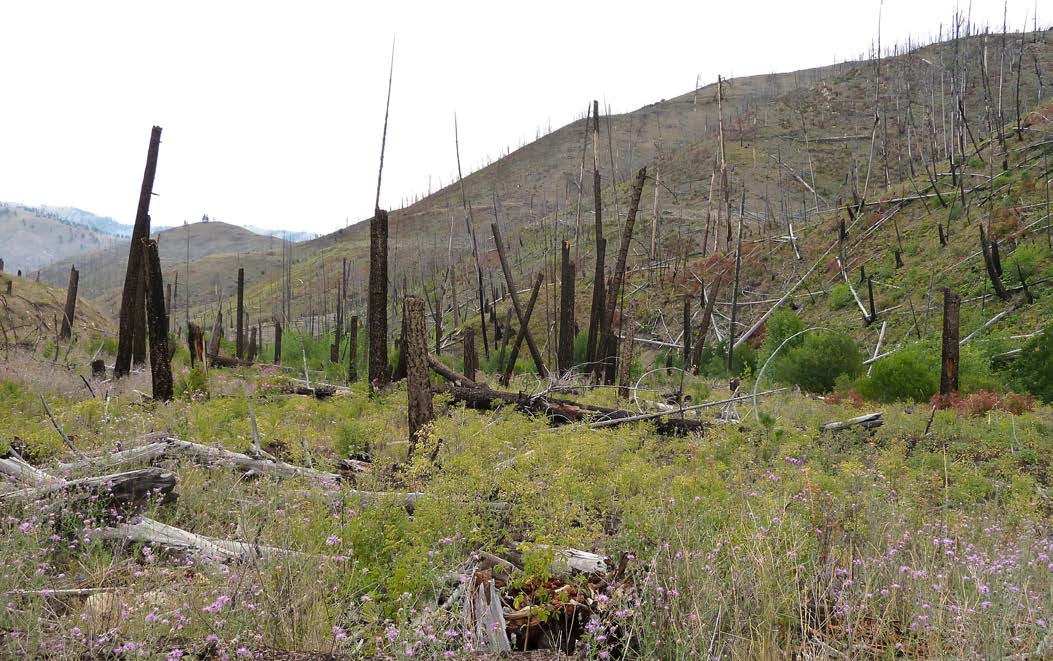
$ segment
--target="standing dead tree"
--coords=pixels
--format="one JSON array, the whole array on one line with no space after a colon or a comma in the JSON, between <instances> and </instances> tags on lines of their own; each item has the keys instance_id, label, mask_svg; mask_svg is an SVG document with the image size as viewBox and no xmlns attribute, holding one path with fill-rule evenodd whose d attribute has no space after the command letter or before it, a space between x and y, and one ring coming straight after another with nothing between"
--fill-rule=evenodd
<instances>
[{"instance_id":1,"label":"standing dead tree","mask_svg":"<svg viewBox=\"0 0 1053 661\"><path fill-rule=\"evenodd\" d=\"M606 306L601 325L601 334L604 339L602 356L605 382L609 385L613 384L616 374L618 338L614 328L614 315L625 277L626 261L641 197L646 174L646 165L638 171L633 184L630 203L612 278L612 285L608 288Z\"/></svg>"},{"instance_id":2,"label":"standing dead tree","mask_svg":"<svg viewBox=\"0 0 1053 661\"><path fill-rule=\"evenodd\" d=\"M282 359L282 334L283 330L281 321L275 317L274 322L274 357L273 362L277 365L281 365Z\"/></svg>"},{"instance_id":3,"label":"standing dead tree","mask_svg":"<svg viewBox=\"0 0 1053 661\"><path fill-rule=\"evenodd\" d=\"M157 242L149 239L143 239L141 245L143 255L144 277L144 284L146 292L146 310L148 322L150 356L153 398L158 401L171 401L173 394L173 384L170 360L168 331L169 325L164 305L164 287Z\"/></svg>"},{"instance_id":4,"label":"standing dead tree","mask_svg":"<svg viewBox=\"0 0 1053 661\"><path fill-rule=\"evenodd\" d=\"M349 321L348 328L349 353L348 362L348 374L347 381L350 383L357 381L358 376L357 369L358 330L359 322L357 315L352 315Z\"/></svg>"},{"instance_id":5,"label":"standing dead tree","mask_svg":"<svg viewBox=\"0 0 1053 661\"><path fill-rule=\"evenodd\" d=\"M944 309L942 343L942 363L940 387L940 395L947 395L958 390L959 342L959 321L960 297L949 288L944 289Z\"/></svg>"},{"instance_id":6,"label":"standing dead tree","mask_svg":"<svg viewBox=\"0 0 1053 661\"><path fill-rule=\"evenodd\" d=\"M239 360L244 358L245 350L244 308L244 268L238 268L237 281L236 306L237 310L236 329L236 355Z\"/></svg>"},{"instance_id":7,"label":"standing dead tree","mask_svg":"<svg viewBox=\"0 0 1053 661\"><path fill-rule=\"evenodd\" d=\"M155 125L152 130L136 216L135 223L133 227L119 314L119 325L118 346L114 370L114 379L130 374L133 355L133 338L137 321L144 317L144 306L142 281L142 240L149 237L149 209L155 176L162 128Z\"/></svg>"},{"instance_id":8,"label":"standing dead tree","mask_svg":"<svg viewBox=\"0 0 1053 661\"><path fill-rule=\"evenodd\" d=\"M483 277L479 254L478 243L474 229L471 206L467 201L459 155L459 132L456 114L454 118L455 138L455 146L460 194L467 233L471 243L477 278L477 287L479 302L480 326L482 337L485 357L489 359L489 345L486 327L486 306L483 285ZM497 340L495 336L495 346Z\"/></svg>"},{"instance_id":9,"label":"standing dead tree","mask_svg":"<svg viewBox=\"0 0 1053 661\"><path fill-rule=\"evenodd\" d=\"M378 208L370 224L370 262L368 304L368 319L369 331L368 335L369 357L368 378L372 388L383 388L389 381L387 342L388 243L388 213Z\"/></svg>"},{"instance_id":10,"label":"standing dead tree","mask_svg":"<svg viewBox=\"0 0 1053 661\"><path fill-rule=\"evenodd\" d=\"M61 340L69 339L71 335L77 299L77 295L79 280L79 273L75 266L71 266L69 280L67 290L67 296L59 338Z\"/></svg>"},{"instance_id":11,"label":"standing dead tree","mask_svg":"<svg viewBox=\"0 0 1053 661\"><path fill-rule=\"evenodd\" d=\"M557 360L557 367L560 373L566 373L573 365L573 348L575 333L574 297L575 277L575 263L571 258L569 245L568 241L563 241L561 249L561 261L560 307Z\"/></svg>"},{"instance_id":12,"label":"standing dead tree","mask_svg":"<svg viewBox=\"0 0 1053 661\"><path fill-rule=\"evenodd\" d=\"M405 299L405 325L403 332L407 357L407 378L408 400L407 406L410 444L409 457L412 458L424 429L434 418L432 403L432 393L429 381L429 361L424 300L415 296L410 296Z\"/></svg>"},{"instance_id":13,"label":"standing dead tree","mask_svg":"<svg viewBox=\"0 0 1053 661\"><path fill-rule=\"evenodd\" d=\"M1001 280L998 267L992 254L991 247L981 224L979 229L981 246L983 257L988 275L996 294L1003 300L1009 300L1010 294L1005 288Z\"/></svg>"},{"instance_id":14,"label":"standing dead tree","mask_svg":"<svg viewBox=\"0 0 1053 661\"><path fill-rule=\"evenodd\" d=\"M706 297L705 307L703 313L698 336L693 348L693 353L691 361L693 372L697 374L701 368L702 357L707 334L712 321L712 316L715 303L720 290L722 279L721 273L713 284L709 293Z\"/></svg>"},{"instance_id":15,"label":"standing dead tree","mask_svg":"<svg viewBox=\"0 0 1053 661\"><path fill-rule=\"evenodd\" d=\"M479 367L478 355L475 346L475 332L474 327L469 326L465 328L463 340L463 359L464 371L468 379L474 380Z\"/></svg>"},{"instance_id":16,"label":"standing dead tree","mask_svg":"<svg viewBox=\"0 0 1053 661\"><path fill-rule=\"evenodd\" d=\"M516 315L520 325L520 334L524 335L526 342L536 366L539 374L542 378L547 378L548 372L543 362L541 354L528 327L529 318L521 304L508 261L503 239L499 226L496 222L491 224L492 231L494 236L500 262Z\"/></svg>"}]
</instances>

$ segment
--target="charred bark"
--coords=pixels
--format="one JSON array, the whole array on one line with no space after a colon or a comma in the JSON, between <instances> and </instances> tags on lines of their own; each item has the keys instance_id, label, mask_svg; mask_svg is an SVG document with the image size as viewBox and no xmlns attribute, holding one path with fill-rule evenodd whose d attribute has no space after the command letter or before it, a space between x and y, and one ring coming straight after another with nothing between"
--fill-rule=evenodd
<instances>
[{"instance_id":1,"label":"charred bark","mask_svg":"<svg viewBox=\"0 0 1053 661\"><path fill-rule=\"evenodd\" d=\"M75 313L79 280L79 273L75 266L71 266L67 290L67 296L59 338L60 340L69 339L71 335Z\"/></svg>"},{"instance_id":2,"label":"charred bark","mask_svg":"<svg viewBox=\"0 0 1053 661\"><path fill-rule=\"evenodd\" d=\"M171 401L173 394L173 384L169 351L168 320L164 305L164 285L156 240L144 239L142 243L144 275L144 285L147 291L146 300L146 310L148 321L150 356L153 398L157 401Z\"/></svg>"}]
</instances>

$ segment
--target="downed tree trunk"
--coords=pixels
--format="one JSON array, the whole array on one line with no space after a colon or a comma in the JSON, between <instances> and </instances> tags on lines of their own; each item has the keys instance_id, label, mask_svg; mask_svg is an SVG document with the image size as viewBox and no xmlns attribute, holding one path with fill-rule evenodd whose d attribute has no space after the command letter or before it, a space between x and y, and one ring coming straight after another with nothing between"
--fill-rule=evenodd
<instances>
[{"instance_id":1,"label":"downed tree trunk","mask_svg":"<svg viewBox=\"0 0 1053 661\"><path fill-rule=\"evenodd\" d=\"M428 359L430 368L437 374L455 385L474 387L478 384L466 376L457 372L443 363L439 358L432 354L429 354Z\"/></svg>"},{"instance_id":2,"label":"downed tree trunk","mask_svg":"<svg viewBox=\"0 0 1053 661\"><path fill-rule=\"evenodd\" d=\"M821 426L821 430L826 431L834 431L846 429L855 426L861 426L867 429L875 428L883 425L883 414L879 412L859 416L845 421L838 421L826 423Z\"/></svg>"},{"instance_id":3,"label":"downed tree trunk","mask_svg":"<svg viewBox=\"0 0 1053 661\"><path fill-rule=\"evenodd\" d=\"M631 411L586 405L567 400L494 390L484 386L466 387L450 385L435 392L450 395L454 401L460 402L473 409L487 411L493 410L502 405L509 404L524 412L544 415L555 425L594 420L616 420L631 417L635 414ZM656 427L659 434L672 435L683 435L689 433L700 433L707 426L700 420L669 419L657 421Z\"/></svg>"},{"instance_id":4,"label":"downed tree trunk","mask_svg":"<svg viewBox=\"0 0 1053 661\"><path fill-rule=\"evenodd\" d=\"M120 473L60 482L13 491L0 496L0 502L20 501L31 502L57 493L72 501L90 500L93 506L103 504L107 510L126 516L141 511L151 498L158 498L162 502L173 502L176 497L174 490L176 485L175 476L158 468L149 468Z\"/></svg>"},{"instance_id":5,"label":"downed tree trunk","mask_svg":"<svg viewBox=\"0 0 1053 661\"><path fill-rule=\"evenodd\" d=\"M523 315L520 319L520 327L512 347L511 353L506 363L504 372L500 379L500 383L504 386L508 386L514 371L520 348L525 338L529 336L529 324L539 291L543 282L543 273L539 272L537 276L528 301L526 309Z\"/></svg>"},{"instance_id":6,"label":"downed tree trunk","mask_svg":"<svg viewBox=\"0 0 1053 661\"><path fill-rule=\"evenodd\" d=\"M97 468L132 463L155 461L164 458L193 457L206 462L283 478L297 477L336 484L343 480L340 474L289 464L280 460L258 459L241 453L181 440L164 433L147 434L141 438L154 441L132 449L67 464L58 464L57 468L65 473L91 468ZM342 491L360 498L369 503L385 500L400 502L409 509L424 495L420 492L376 492L350 489ZM4 468L0 462L0 472Z\"/></svg>"},{"instance_id":7,"label":"downed tree trunk","mask_svg":"<svg viewBox=\"0 0 1053 661\"><path fill-rule=\"evenodd\" d=\"M102 539L128 541L161 545L170 549L199 555L209 560L220 562L252 560L269 560L273 558L297 558L318 560L319 556L275 547L203 536L147 518L142 518L138 523L103 529L97 535Z\"/></svg>"}]
</instances>

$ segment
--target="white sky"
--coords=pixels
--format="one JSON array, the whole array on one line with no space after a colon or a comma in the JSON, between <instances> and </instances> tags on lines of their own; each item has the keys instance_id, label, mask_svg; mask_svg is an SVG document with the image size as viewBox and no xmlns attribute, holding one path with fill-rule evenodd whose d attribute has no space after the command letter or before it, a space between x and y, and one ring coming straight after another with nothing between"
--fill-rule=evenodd
<instances>
[{"instance_id":1,"label":"white sky","mask_svg":"<svg viewBox=\"0 0 1053 661\"><path fill-rule=\"evenodd\" d=\"M454 173L453 114L459 115L462 162L467 174L510 146L533 140L538 128L558 127L578 117L594 96L620 112L692 90L699 74L704 85L717 77L763 73L822 65L867 53L877 34L879 0L632 2L333 2L205 1L64 2L0 0L0 201L75 206L128 223L133 220L151 125L164 128L152 212L154 225L177 225L207 213L216 220L274 228L327 232L372 214L391 41L396 40L394 83L381 206L396 208L402 199L449 182ZM882 46L932 36L949 23L955 4L942 0L885 0L882 15ZM972 20L1001 28L1003 0L972 0ZM1009 25L1031 29L1035 0L1009 0Z\"/></svg>"}]
</instances>

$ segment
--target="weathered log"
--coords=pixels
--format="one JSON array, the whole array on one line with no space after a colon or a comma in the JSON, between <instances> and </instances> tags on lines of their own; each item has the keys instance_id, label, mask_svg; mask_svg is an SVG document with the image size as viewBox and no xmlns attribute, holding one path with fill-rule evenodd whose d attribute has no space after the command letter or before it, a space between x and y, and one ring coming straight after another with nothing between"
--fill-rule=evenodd
<instances>
[{"instance_id":1,"label":"weathered log","mask_svg":"<svg viewBox=\"0 0 1053 661\"><path fill-rule=\"evenodd\" d=\"M59 338L61 340L69 339L71 335L76 306L79 280L79 273L75 266L71 266L67 290L67 295Z\"/></svg>"},{"instance_id":2,"label":"weathered log","mask_svg":"<svg viewBox=\"0 0 1053 661\"><path fill-rule=\"evenodd\" d=\"M291 550L251 543L227 540L203 536L144 517L137 523L102 529L96 534L100 539L118 540L159 545L171 550L189 553L216 562L268 560L276 558L299 558L317 560L319 556L315 556Z\"/></svg>"},{"instance_id":3,"label":"weathered log","mask_svg":"<svg viewBox=\"0 0 1053 661\"><path fill-rule=\"evenodd\" d=\"M129 375L132 363L134 326L136 318L144 316L144 301L136 296L142 291L139 287L141 276L142 238L149 238L149 210L162 130L159 126L153 126L135 220L132 233L119 314L119 329L117 354L115 362L114 377L118 378Z\"/></svg>"},{"instance_id":4,"label":"weathered log","mask_svg":"<svg viewBox=\"0 0 1053 661\"><path fill-rule=\"evenodd\" d=\"M883 414L879 412L859 416L845 421L828 422L820 427L824 431L834 431L846 429L855 426L861 426L867 429L875 428L883 425Z\"/></svg>"},{"instance_id":5,"label":"weathered log","mask_svg":"<svg viewBox=\"0 0 1053 661\"><path fill-rule=\"evenodd\" d=\"M149 468L102 476L84 478L23 489L0 495L0 501L14 501L31 502L55 495L74 502L88 500L94 505L103 505L107 510L125 515L141 511L150 499L157 499L163 502L173 502L176 496L174 492L176 481L173 474L157 468Z\"/></svg>"},{"instance_id":6,"label":"weathered log","mask_svg":"<svg viewBox=\"0 0 1053 661\"><path fill-rule=\"evenodd\" d=\"M153 398L157 401L170 401L173 396L173 382L171 368L171 355L169 351L168 321L164 306L164 291L157 242L150 239L143 239L142 245L144 278L144 284L146 291L146 310L148 319L152 388Z\"/></svg>"},{"instance_id":7,"label":"weathered log","mask_svg":"<svg viewBox=\"0 0 1053 661\"><path fill-rule=\"evenodd\" d=\"M524 412L546 416L553 425L581 422L588 420L618 420L635 415L630 411L582 404L568 400L494 390L484 386L468 387L452 385L435 390L439 393L450 395L454 401L462 403L469 408L486 411L493 410L503 405L511 405ZM680 435L702 431L706 425L701 420L670 419L657 421L657 430L660 434L671 435Z\"/></svg>"},{"instance_id":8,"label":"weathered log","mask_svg":"<svg viewBox=\"0 0 1053 661\"><path fill-rule=\"evenodd\" d=\"M959 346L959 321L960 297L949 288L944 288L944 308L942 342L940 391L941 395L947 395L958 390Z\"/></svg>"},{"instance_id":9,"label":"weathered log","mask_svg":"<svg viewBox=\"0 0 1053 661\"><path fill-rule=\"evenodd\" d=\"M439 358L434 355L429 354L428 359L429 365L434 372L455 385L468 386L476 386L475 382L464 375L457 372L443 363Z\"/></svg>"},{"instance_id":10,"label":"weathered log","mask_svg":"<svg viewBox=\"0 0 1053 661\"><path fill-rule=\"evenodd\" d=\"M410 296L405 299L405 325L404 329L407 370L407 409L409 436L409 456L411 459L418 443L421 439L424 428L435 418L432 403L432 394L429 382L429 359L425 313L425 303L420 297Z\"/></svg>"}]
</instances>

